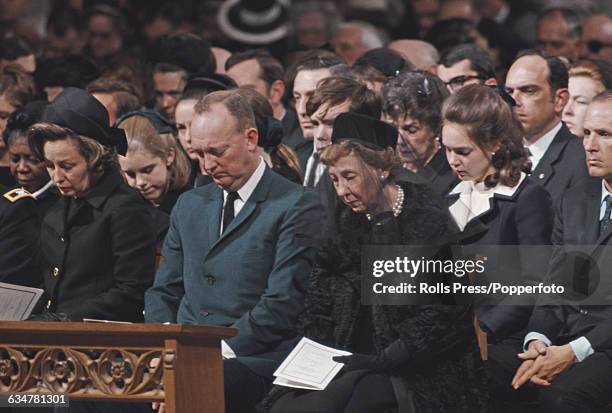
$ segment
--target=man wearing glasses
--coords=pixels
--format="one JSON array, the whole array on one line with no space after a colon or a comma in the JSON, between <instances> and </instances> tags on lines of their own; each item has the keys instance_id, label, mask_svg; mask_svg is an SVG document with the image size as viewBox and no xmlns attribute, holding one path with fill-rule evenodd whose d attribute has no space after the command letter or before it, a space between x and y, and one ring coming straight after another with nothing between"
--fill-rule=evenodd
<instances>
[{"instance_id":1,"label":"man wearing glasses","mask_svg":"<svg viewBox=\"0 0 612 413\"><path fill-rule=\"evenodd\" d=\"M495 74L495 67L488 53L480 47L474 44L464 44L455 47L443 54L438 65L438 75L446 85L450 93L454 93L463 87L470 84L482 84L492 86L497 85Z\"/></svg>"},{"instance_id":2,"label":"man wearing glasses","mask_svg":"<svg viewBox=\"0 0 612 413\"><path fill-rule=\"evenodd\" d=\"M612 17L602 14L595 14L586 18L583 23L583 30L581 42L581 56L593 59L605 60L612 63Z\"/></svg>"}]
</instances>

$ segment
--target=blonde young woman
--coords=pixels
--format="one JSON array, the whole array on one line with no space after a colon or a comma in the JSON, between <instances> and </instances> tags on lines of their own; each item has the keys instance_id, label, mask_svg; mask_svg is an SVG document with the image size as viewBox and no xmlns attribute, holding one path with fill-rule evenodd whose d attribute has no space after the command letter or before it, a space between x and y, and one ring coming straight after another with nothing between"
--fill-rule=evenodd
<instances>
[{"instance_id":1,"label":"blonde young woman","mask_svg":"<svg viewBox=\"0 0 612 413\"><path fill-rule=\"evenodd\" d=\"M141 112L141 114L135 114L121 120L118 126L125 130L128 143L127 154L119 159L122 171L129 185L140 192L142 196L166 213L170 213L179 195L191 188L188 184L191 168L189 159L172 134L168 133L160 133L149 119L155 115L150 112Z\"/></svg>"}]
</instances>

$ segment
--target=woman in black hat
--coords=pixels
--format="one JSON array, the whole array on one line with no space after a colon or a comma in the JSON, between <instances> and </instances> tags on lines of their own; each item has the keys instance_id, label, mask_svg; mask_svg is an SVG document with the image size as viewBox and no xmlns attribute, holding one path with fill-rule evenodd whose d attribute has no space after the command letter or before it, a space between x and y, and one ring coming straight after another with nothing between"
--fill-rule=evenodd
<instances>
[{"instance_id":1,"label":"woman in black hat","mask_svg":"<svg viewBox=\"0 0 612 413\"><path fill-rule=\"evenodd\" d=\"M157 248L159 252L166 234L169 227L171 211L181 194L194 187L189 183L191 171L190 161L186 153L182 150L173 133L160 123L161 115L153 111L134 111L118 119L118 126L126 131L128 142L128 149L126 155L118 157L122 172L129 185L140 193L150 204L150 210L153 216L157 232Z\"/></svg>"},{"instance_id":2,"label":"woman in black hat","mask_svg":"<svg viewBox=\"0 0 612 413\"><path fill-rule=\"evenodd\" d=\"M144 302L144 292L153 282L155 259L155 232L152 219L143 200L125 182L120 174L117 163L117 153L125 154L126 142L123 131L109 127L107 112L98 101L82 89L68 88L47 107L42 122L34 125L28 131L29 142L35 155L44 160L48 172L63 197L47 211L43 219L41 231L42 257L41 261L48 312L63 313L73 322L86 318L131 321L142 321Z\"/></svg>"},{"instance_id":3,"label":"woman in black hat","mask_svg":"<svg viewBox=\"0 0 612 413\"><path fill-rule=\"evenodd\" d=\"M338 115L334 123L333 144L323 151L321 158L326 165L335 189L342 203L334 213L337 236L330 240L317 256L305 305L305 311L298 324L299 333L320 343L354 353L350 356L336 357L335 361L345 363L342 372L323 391L313 392L276 386L262 404L263 409L273 412L363 412L400 411L433 412L473 412L486 411L487 400L484 385L484 368L477 349L470 308L466 306L442 305L361 305L362 283L369 276L361 270L362 247L369 244L440 245L446 239L449 220L440 200L424 185L394 181L401 165L392 148L397 138L397 131L383 122L351 113ZM403 410L411 404L414 410Z\"/></svg>"},{"instance_id":4,"label":"woman in black hat","mask_svg":"<svg viewBox=\"0 0 612 413\"><path fill-rule=\"evenodd\" d=\"M121 169L129 185L140 192L143 197L169 215L179 196L184 192L192 188L188 181L191 173L191 165L188 157L180 147L175 136L176 129L171 124L161 124L165 119L155 111L137 111L129 113L118 119L117 125L126 132L128 143L127 155L119 157Z\"/></svg>"}]
</instances>

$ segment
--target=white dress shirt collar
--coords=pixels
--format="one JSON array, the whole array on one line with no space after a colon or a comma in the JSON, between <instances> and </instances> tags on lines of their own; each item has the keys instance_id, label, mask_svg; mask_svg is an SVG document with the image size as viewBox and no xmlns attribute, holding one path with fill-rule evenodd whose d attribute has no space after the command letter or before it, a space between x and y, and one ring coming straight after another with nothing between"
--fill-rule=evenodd
<instances>
[{"instance_id":1,"label":"white dress shirt collar","mask_svg":"<svg viewBox=\"0 0 612 413\"><path fill-rule=\"evenodd\" d=\"M602 179L602 189L600 207L600 213L599 220L601 221L603 218L605 214L606 206L605 199L607 195L612 195L612 193L606 188L605 184L605 180Z\"/></svg>"},{"instance_id":2,"label":"white dress shirt collar","mask_svg":"<svg viewBox=\"0 0 612 413\"><path fill-rule=\"evenodd\" d=\"M535 168L546 152L554 139L554 138L561 128L562 124L560 120L555 126L534 143L526 146L531 153L530 160L532 163L532 170L535 170Z\"/></svg>"},{"instance_id":3,"label":"white dress shirt collar","mask_svg":"<svg viewBox=\"0 0 612 413\"><path fill-rule=\"evenodd\" d=\"M242 203L246 202L252 194L260 181L265 171L265 163L261 157L259 159L259 165L253 173L241 188L237 190L239 196ZM224 204L227 198L228 194L227 190L223 190Z\"/></svg>"}]
</instances>

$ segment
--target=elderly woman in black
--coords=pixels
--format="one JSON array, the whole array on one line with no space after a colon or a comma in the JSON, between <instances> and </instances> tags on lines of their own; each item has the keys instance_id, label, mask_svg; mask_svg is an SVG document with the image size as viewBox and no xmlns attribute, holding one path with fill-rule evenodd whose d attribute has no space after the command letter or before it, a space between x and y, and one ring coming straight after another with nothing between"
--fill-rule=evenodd
<instances>
[{"instance_id":1,"label":"elderly woman in black","mask_svg":"<svg viewBox=\"0 0 612 413\"><path fill-rule=\"evenodd\" d=\"M53 313L64 313L71 321L79 321L85 318L133 321L141 321L144 304L144 292L152 283L154 275L155 235L152 219L142 199L124 181L118 169L117 152L124 154L127 146L123 131L108 127L108 115L104 107L83 89L67 88L48 107L41 123L34 124L28 131L29 142L36 156L43 159L48 172L63 197L49 209L43 218L41 231L42 267L48 310Z\"/></svg>"},{"instance_id":2,"label":"elderly woman in black","mask_svg":"<svg viewBox=\"0 0 612 413\"><path fill-rule=\"evenodd\" d=\"M366 412L403 411L409 405L417 412L473 412L486 411L487 397L483 368L477 348L472 324L473 316L469 306L442 305L437 301L430 305L361 305L361 263L362 246L369 244L438 245L445 241L449 219L440 199L426 185L394 181L401 166L392 149L397 138L397 131L382 122L352 113L344 113L335 120L331 145L322 154L321 160L329 167L328 173L343 204L334 212L337 234L318 255L299 328L300 334L319 342L354 354L334 359L344 364L343 371L324 391L314 392L276 386L259 407L270 412Z\"/></svg>"}]
</instances>

